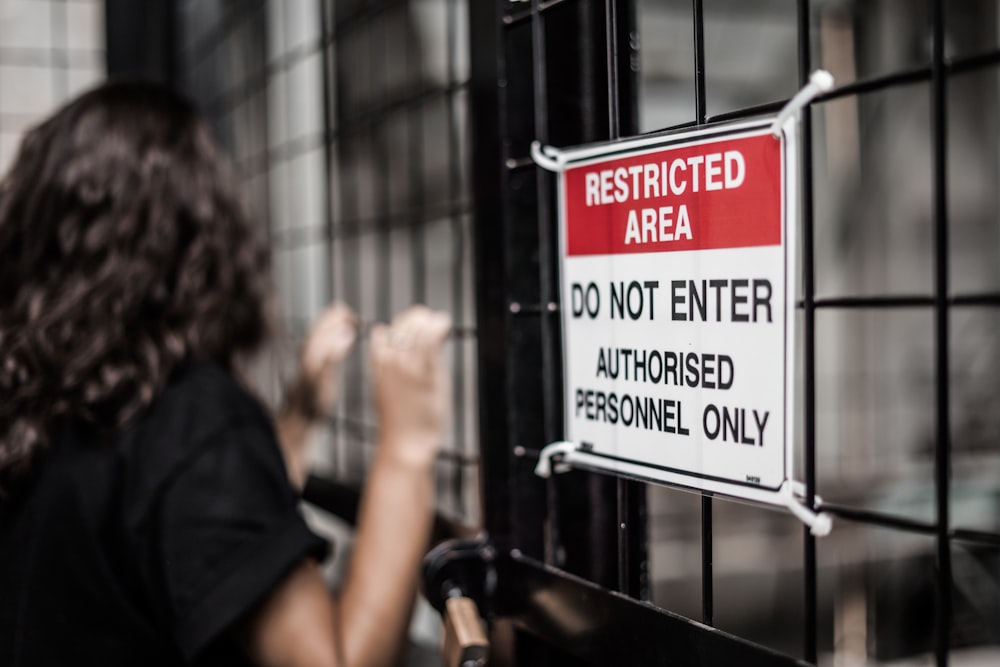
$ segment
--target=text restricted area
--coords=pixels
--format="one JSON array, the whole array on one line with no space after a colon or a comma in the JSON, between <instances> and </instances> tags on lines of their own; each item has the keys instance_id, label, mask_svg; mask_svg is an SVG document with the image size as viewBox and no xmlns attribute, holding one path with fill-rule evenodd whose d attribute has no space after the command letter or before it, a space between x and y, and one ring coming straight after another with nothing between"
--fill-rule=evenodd
<instances>
[{"instance_id":1,"label":"text restricted area","mask_svg":"<svg viewBox=\"0 0 1000 667\"><path fill-rule=\"evenodd\" d=\"M790 165L786 143L763 126L680 137L633 151L609 146L609 155L569 161L560 178L560 228L567 438L596 456L645 466L650 477L708 489L713 483L776 490L787 479L786 392L790 339L788 267L791 262L786 193Z\"/></svg>"}]
</instances>

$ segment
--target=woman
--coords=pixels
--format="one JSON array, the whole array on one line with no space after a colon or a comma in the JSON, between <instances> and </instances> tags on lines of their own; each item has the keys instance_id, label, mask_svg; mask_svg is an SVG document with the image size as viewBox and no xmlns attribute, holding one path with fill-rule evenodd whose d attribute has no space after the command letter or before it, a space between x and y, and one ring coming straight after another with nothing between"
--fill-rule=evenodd
<instances>
[{"instance_id":1,"label":"woman","mask_svg":"<svg viewBox=\"0 0 1000 667\"><path fill-rule=\"evenodd\" d=\"M303 349L300 374L274 433L269 417L237 380L239 366L266 338L266 252L258 242L203 122L191 105L164 88L138 83L110 83L77 98L29 133L0 189L0 664L8 666L233 664L288 665L384 665L395 660L403 635L432 515L432 468L446 413L447 382L439 352L450 325L447 317L417 306L371 332L371 356L381 440L362 501L354 556L339 598L329 595L315 563L327 547L307 529L297 510L305 434L334 397L328 378L353 341L353 316L344 306L331 309L314 328Z\"/></svg>"}]
</instances>

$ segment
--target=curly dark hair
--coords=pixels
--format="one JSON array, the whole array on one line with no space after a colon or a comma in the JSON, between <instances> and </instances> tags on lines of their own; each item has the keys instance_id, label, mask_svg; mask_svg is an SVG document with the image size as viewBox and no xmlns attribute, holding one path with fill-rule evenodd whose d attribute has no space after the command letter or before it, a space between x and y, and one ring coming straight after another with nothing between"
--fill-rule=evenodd
<instances>
[{"instance_id":1,"label":"curly dark hair","mask_svg":"<svg viewBox=\"0 0 1000 667\"><path fill-rule=\"evenodd\" d=\"M228 168L213 143L206 123L191 103L163 86L138 82L110 82L79 96L27 134L0 188L0 479L21 471L48 445L57 424L70 420L90 426L110 438L151 403L175 369L188 360L214 360L232 369L237 355L257 349L267 335L268 252L255 233Z\"/></svg>"}]
</instances>

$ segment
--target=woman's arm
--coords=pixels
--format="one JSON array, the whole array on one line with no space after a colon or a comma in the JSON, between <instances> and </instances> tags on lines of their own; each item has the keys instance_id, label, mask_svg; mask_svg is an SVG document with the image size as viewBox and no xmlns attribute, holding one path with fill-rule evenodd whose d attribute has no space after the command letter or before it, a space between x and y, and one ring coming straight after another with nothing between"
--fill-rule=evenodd
<instances>
[{"instance_id":1,"label":"woman's arm","mask_svg":"<svg viewBox=\"0 0 1000 667\"><path fill-rule=\"evenodd\" d=\"M350 308L342 304L335 304L327 309L312 326L303 346L296 378L286 391L283 403L277 414L277 433L283 452L290 480L295 488L303 489L308 473L308 438L315 425L331 414L338 396L337 371L350 351L356 337L357 320Z\"/></svg>"},{"instance_id":2,"label":"woman's arm","mask_svg":"<svg viewBox=\"0 0 1000 667\"><path fill-rule=\"evenodd\" d=\"M420 562L425 551L433 515L434 486L433 465L448 410L449 384L439 352L451 325L447 316L416 306L396 318L391 327L375 327L371 337L371 360L379 425L379 447L362 496L355 549L339 601L331 598L314 562L307 562L298 567L257 611L249 626L248 651L259 664L270 666L305 667L315 665L338 665L345 667L390 665L397 659L407 626L410 608L418 586Z\"/></svg>"}]
</instances>

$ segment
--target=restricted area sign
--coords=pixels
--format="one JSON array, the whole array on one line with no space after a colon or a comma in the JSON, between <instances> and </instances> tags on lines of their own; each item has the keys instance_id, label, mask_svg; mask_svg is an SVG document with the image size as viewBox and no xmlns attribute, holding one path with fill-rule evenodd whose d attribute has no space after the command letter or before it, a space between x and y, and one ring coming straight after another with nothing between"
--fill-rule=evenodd
<instances>
[{"instance_id":1,"label":"restricted area sign","mask_svg":"<svg viewBox=\"0 0 1000 667\"><path fill-rule=\"evenodd\" d=\"M791 479L791 393L793 277L794 135L773 136L767 122L563 152L559 189L566 437L586 453L588 464L648 479L760 500Z\"/></svg>"}]
</instances>

